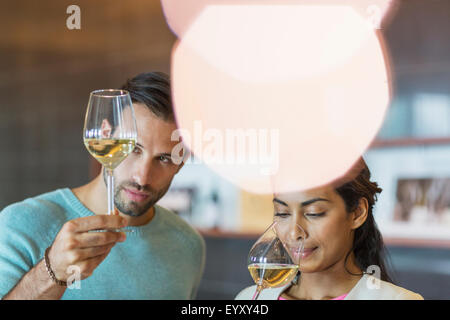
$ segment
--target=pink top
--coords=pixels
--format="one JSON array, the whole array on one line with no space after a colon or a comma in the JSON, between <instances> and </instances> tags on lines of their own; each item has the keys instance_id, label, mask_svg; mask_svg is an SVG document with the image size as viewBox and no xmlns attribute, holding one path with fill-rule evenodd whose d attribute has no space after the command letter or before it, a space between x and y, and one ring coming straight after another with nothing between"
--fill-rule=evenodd
<instances>
[{"instance_id":1,"label":"pink top","mask_svg":"<svg viewBox=\"0 0 450 320\"><path fill-rule=\"evenodd\" d=\"M344 300L344 299L347 295L348 294L343 294L345 295L342 295L332 299L330 300ZM279 300L288 300L280 296L278 299Z\"/></svg>"}]
</instances>

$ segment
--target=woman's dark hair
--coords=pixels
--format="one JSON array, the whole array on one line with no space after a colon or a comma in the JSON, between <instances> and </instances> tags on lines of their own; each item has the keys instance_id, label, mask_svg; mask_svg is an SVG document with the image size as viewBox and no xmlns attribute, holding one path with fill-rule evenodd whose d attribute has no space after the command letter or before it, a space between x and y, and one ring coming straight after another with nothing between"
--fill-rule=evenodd
<instances>
[{"instance_id":1,"label":"woman's dark hair","mask_svg":"<svg viewBox=\"0 0 450 320\"><path fill-rule=\"evenodd\" d=\"M371 175L370 171L364 160L361 157L348 173L335 184L335 191L341 196L345 203L347 212L353 212L358 206L360 198L366 198L368 202L368 212L366 221L360 227L355 230L353 246L347 255L345 261L346 263L349 256L353 251L358 266L362 271L367 270L368 267L374 265L380 267L380 272L381 280L393 283L392 279L388 273L386 265L388 257L386 248L385 248L382 236L377 226L372 212L374 204L377 200L377 194L383 192L376 182L370 181Z\"/></svg>"},{"instance_id":2,"label":"woman's dark hair","mask_svg":"<svg viewBox=\"0 0 450 320\"><path fill-rule=\"evenodd\" d=\"M142 73L129 80L120 88L129 92L131 99L133 103L141 103L145 105L158 117L166 121L174 121L174 114L172 104L170 85L170 80L167 74L160 72L150 72L146 73Z\"/></svg>"}]
</instances>

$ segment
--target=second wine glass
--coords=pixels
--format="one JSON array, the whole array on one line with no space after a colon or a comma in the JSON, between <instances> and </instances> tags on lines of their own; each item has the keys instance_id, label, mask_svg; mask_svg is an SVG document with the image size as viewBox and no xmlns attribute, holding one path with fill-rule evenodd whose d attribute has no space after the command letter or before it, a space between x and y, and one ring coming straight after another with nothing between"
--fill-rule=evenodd
<instances>
[{"instance_id":1,"label":"second wine glass","mask_svg":"<svg viewBox=\"0 0 450 320\"><path fill-rule=\"evenodd\" d=\"M256 242L250 250L248 257L248 269L257 287L252 300L256 300L263 289L281 287L291 282L297 274L301 253L303 249L303 240L295 239L295 241L289 241L280 234L279 228L280 222L274 221L271 225ZM303 232L299 226L295 226L299 232Z\"/></svg>"},{"instance_id":2,"label":"second wine glass","mask_svg":"<svg viewBox=\"0 0 450 320\"><path fill-rule=\"evenodd\" d=\"M104 167L107 181L108 209L108 215L114 214L114 181L113 170L134 150L137 139L137 130L135 116L131 98L128 92L124 90L108 89L104 89L91 92L85 118L84 131L84 143L87 149L94 158ZM111 231L128 231L123 229Z\"/></svg>"}]
</instances>

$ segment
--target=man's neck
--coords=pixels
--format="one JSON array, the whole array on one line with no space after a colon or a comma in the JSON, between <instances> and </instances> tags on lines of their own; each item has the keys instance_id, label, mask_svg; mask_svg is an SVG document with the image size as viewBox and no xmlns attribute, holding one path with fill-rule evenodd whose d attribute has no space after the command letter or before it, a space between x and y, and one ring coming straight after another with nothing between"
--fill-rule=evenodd
<instances>
[{"instance_id":1,"label":"man's neck","mask_svg":"<svg viewBox=\"0 0 450 320\"><path fill-rule=\"evenodd\" d=\"M107 214L107 190L103 180L102 174L99 174L95 179L91 181L87 184L80 187L75 188L71 189L71 190L81 203L88 209L97 215L103 214ZM138 217L133 217L124 214L119 211L119 215L126 218L128 222L128 226L140 226L144 225L148 223L153 219L155 210L153 205L152 207L148 209L146 213Z\"/></svg>"}]
</instances>

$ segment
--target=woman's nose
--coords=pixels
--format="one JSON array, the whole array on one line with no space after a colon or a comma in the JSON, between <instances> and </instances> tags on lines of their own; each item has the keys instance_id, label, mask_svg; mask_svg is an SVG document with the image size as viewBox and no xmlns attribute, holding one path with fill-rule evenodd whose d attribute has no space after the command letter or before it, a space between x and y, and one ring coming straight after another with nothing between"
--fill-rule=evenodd
<instances>
[{"instance_id":1,"label":"woman's nose","mask_svg":"<svg viewBox=\"0 0 450 320\"><path fill-rule=\"evenodd\" d=\"M296 223L295 223L290 226L289 234L292 240L302 240L306 238L307 236L307 234L305 230L300 224Z\"/></svg>"}]
</instances>

